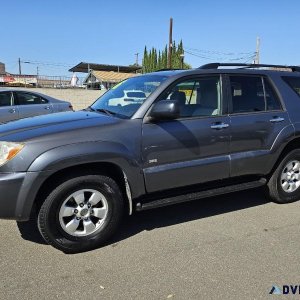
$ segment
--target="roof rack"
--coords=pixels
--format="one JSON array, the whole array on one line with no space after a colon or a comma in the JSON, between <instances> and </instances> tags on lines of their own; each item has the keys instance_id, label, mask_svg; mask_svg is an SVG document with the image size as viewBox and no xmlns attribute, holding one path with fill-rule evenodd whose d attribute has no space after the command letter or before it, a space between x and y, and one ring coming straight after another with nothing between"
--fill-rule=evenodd
<instances>
[{"instance_id":1,"label":"roof rack","mask_svg":"<svg viewBox=\"0 0 300 300\"><path fill-rule=\"evenodd\" d=\"M168 71L172 71L183 70L185 69L177 68L172 69L174 68L161 68L163 69L155 70L154 72Z\"/></svg>"},{"instance_id":2,"label":"roof rack","mask_svg":"<svg viewBox=\"0 0 300 300\"><path fill-rule=\"evenodd\" d=\"M294 72L300 72L300 66L295 66L279 65L261 64L253 64L235 63L211 63L203 65L197 69L218 69L219 67L226 66L238 67L251 68L262 68L264 67L284 69L290 69Z\"/></svg>"}]
</instances>

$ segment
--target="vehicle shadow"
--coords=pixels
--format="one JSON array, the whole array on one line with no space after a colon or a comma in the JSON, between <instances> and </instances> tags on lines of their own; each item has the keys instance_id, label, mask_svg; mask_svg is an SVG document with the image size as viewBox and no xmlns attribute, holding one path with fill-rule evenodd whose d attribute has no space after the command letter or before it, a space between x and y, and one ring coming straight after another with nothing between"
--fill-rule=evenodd
<instances>
[{"instance_id":1,"label":"vehicle shadow","mask_svg":"<svg viewBox=\"0 0 300 300\"><path fill-rule=\"evenodd\" d=\"M201 199L198 200L170 206L144 211L137 213L131 217L127 217L121 230L110 240L110 244L114 244L137 234L145 230L149 231L157 228L166 227L191 221L206 218L217 215L224 214L265 204L270 202L265 196L262 189L251 190L233 193L225 195Z\"/></svg>"},{"instance_id":2,"label":"vehicle shadow","mask_svg":"<svg viewBox=\"0 0 300 300\"><path fill-rule=\"evenodd\" d=\"M149 231L157 228L169 226L218 215L266 204L270 201L264 196L262 189L255 189L246 191L238 192L220 196L202 199L198 200L151 210L139 212L129 217L125 217L122 226L112 239L109 240L106 245L113 245L123 240L140 233L145 230ZM42 244L45 244L38 230L35 219L28 222L18 222L18 227L22 238L29 241Z\"/></svg>"}]
</instances>

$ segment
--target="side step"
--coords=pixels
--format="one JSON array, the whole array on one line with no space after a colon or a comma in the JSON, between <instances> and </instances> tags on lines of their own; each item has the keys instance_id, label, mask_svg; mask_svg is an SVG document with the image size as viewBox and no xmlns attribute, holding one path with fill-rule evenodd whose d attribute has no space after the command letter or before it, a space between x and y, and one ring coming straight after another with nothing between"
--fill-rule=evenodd
<instances>
[{"instance_id":1,"label":"side step","mask_svg":"<svg viewBox=\"0 0 300 300\"><path fill-rule=\"evenodd\" d=\"M139 211L151 209L166 206L184 202L220 195L240 191L255 188L265 185L267 181L265 178L261 178L260 180L243 183L217 188L207 190L198 192L189 193L182 195L164 198L158 200L154 200L143 204L137 202L136 210Z\"/></svg>"}]
</instances>

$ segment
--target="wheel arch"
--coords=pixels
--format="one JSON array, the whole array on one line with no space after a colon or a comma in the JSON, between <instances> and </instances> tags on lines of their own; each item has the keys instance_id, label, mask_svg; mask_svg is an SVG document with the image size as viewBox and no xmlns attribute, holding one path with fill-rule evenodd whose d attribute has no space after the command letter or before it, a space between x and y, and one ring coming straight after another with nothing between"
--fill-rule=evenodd
<instances>
[{"instance_id":1,"label":"wheel arch","mask_svg":"<svg viewBox=\"0 0 300 300\"><path fill-rule=\"evenodd\" d=\"M287 154L294 150L299 149L300 151L300 137L295 137L295 138L289 141L284 147L281 151L275 162L271 171L269 174L270 177L272 175L274 171Z\"/></svg>"},{"instance_id":2,"label":"wheel arch","mask_svg":"<svg viewBox=\"0 0 300 300\"><path fill-rule=\"evenodd\" d=\"M124 201L125 208L129 215L132 214L133 206L131 194L131 189L125 171L119 166L113 163L109 162L97 162L95 163L86 163L64 168L56 171L46 178L40 186L38 190L34 199L32 208L31 215L38 211L45 199L54 188L61 183L69 179L77 176L90 175L102 175L107 176L113 179L117 184L120 188Z\"/></svg>"}]
</instances>

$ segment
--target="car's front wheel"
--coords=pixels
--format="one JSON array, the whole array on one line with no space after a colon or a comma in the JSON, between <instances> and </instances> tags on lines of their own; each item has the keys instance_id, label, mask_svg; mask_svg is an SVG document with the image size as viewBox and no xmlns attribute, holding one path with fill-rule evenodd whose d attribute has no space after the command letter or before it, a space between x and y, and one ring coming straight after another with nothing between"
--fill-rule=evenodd
<instances>
[{"instance_id":1,"label":"car's front wheel","mask_svg":"<svg viewBox=\"0 0 300 300\"><path fill-rule=\"evenodd\" d=\"M99 175L89 175L87 176L81 176L67 180L55 188L44 201L38 214L38 226L41 234L46 241L54 247L67 253L76 253L93 249L102 245L107 239L111 237L116 230L121 220L123 212L123 202L121 193L119 188L115 181L108 177Z\"/></svg>"},{"instance_id":2,"label":"car's front wheel","mask_svg":"<svg viewBox=\"0 0 300 300\"><path fill-rule=\"evenodd\" d=\"M281 203L288 203L296 201L300 199L300 150L293 150L284 157L275 170L270 178L268 183L268 187L269 195L274 202Z\"/></svg>"}]
</instances>

